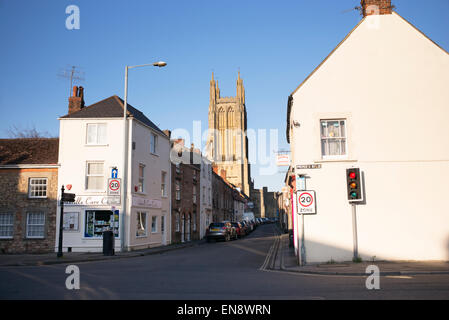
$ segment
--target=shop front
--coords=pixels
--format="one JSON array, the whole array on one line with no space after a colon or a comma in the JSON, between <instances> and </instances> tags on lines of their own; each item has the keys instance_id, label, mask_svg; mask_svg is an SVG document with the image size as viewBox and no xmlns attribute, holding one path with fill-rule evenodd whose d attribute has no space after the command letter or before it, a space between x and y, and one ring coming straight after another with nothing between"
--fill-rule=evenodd
<instances>
[{"instance_id":1,"label":"shop front","mask_svg":"<svg viewBox=\"0 0 449 320\"><path fill-rule=\"evenodd\" d=\"M101 252L103 245L103 232L108 231L113 231L115 238L115 252L120 251L120 209L119 205L120 199L115 197L101 196L77 196L74 203L68 203L64 204L63 224L63 252ZM60 212L60 206L57 211Z\"/></svg>"}]
</instances>

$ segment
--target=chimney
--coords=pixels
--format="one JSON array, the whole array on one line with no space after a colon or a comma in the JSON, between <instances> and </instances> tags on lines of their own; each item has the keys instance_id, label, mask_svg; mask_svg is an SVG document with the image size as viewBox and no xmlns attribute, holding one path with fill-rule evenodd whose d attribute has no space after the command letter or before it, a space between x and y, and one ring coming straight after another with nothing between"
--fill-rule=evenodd
<instances>
[{"instance_id":1,"label":"chimney","mask_svg":"<svg viewBox=\"0 0 449 320\"><path fill-rule=\"evenodd\" d=\"M221 168L220 176L225 180L226 180L226 170L222 169Z\"/></svg>"},{"instance_id":2,"label":"chimney","mask_svg":"<svg viewBox=\"0 0 449 320\"><path fill-rule=\"evenodd\" d=\"M163 130L164 134L170 139L171 137L171 131L169 130Z\"/></svg>"},{"instance_id":3,"label":"chimney","mask_svg":"<svg viewBox=\"0 0 449 320\"><path fill-rule=\"evenodd\" d=\"M71 114L75 112L80 111L84 106L84 89L81 85L80 87L74 86L73 89L73 94L69 99L69 106L68 113Z\"/></svg>"},{"instance_id":4,"label":"chimney","mask_svg":"<svg viewBox=\"0 0 449 320\"><path fill-rule=\"evenodd\" d=\"M363 17L365 17L371 15L381 15L392 14L392 9L395 7L391 5L391 0L361 0L361 8Z\"/></svg>"}]
</instances>

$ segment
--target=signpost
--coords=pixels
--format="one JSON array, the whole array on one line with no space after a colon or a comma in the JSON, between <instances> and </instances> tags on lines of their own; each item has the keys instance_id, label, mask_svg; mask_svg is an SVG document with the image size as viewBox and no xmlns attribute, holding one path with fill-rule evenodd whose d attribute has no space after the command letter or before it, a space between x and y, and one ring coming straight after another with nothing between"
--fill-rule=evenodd
<instances>
[{"instance_id":1,"label":"signpost","mask_svg":"<svg viewBox=\"0 0 449 320\"><path fill-rule=\"evenodd\" d=\"M300 238L301 246L300 244L299 263L302 267L305 263L305 248L304 225L304 215L312 215L316 214L316 200L315 191L307 190L298 190L296 193L296 198L297 214L301 216L301 229ZM305 187L305 178L301 176L299 180L303 179L304 180L300 187Z\"/></svg>"},{"instance_id":2,"label":"signpost","mask_svg":"<svg viewBox=\"0 0 449 320\"><path fill-rule=\"evenodd\" d=\"M64 184L61 189L61 193L60 208L61 206L60 215L59 236L57 257L59 258L63 256L62 250L63 238L63 220L64 202L74 202L75 200L76 195L72 193L65 193Z\"/></svg>"}]
</instances>

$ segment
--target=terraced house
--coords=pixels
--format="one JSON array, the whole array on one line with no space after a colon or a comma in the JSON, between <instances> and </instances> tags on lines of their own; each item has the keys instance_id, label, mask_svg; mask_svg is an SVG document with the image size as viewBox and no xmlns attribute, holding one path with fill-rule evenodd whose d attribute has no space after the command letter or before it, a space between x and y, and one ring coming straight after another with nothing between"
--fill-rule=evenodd
<instances>
[{"instance_id":1,"label":"terraced house","mask_svg":"<svg viewBox=\"0 0 449 320\"><path fill-rule=\"evenodd\" d=\"M25 139L0 139L0 253L39 253L50 252L54 250L56 224L56 213L58 186L58 146L59 140L55 138L29 138Z\"/></svg>"}]
</instances>

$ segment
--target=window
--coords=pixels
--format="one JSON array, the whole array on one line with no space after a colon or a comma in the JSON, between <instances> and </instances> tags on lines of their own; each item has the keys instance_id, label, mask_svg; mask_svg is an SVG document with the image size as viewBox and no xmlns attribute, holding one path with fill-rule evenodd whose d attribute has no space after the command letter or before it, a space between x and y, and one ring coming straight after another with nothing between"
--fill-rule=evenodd
<instances>
[{"instance_id":1,"label":"window","mask_svg":"<svg viewBox=\"0 0 449 320\"><path fill-rule=\"evenodd\" d=\"M161 218L161 233L164 234L165 232L165 215L163 215ZM164 214L166 213L162 213Z\"/></svg>"},{"instance_id":2,"label":"window","mask_svg":"<svg viewBox=\"0 0 449 320\"><path fill-rule=\"evenodd\" d=\"M29 198L46 198L47 196L47 185L48 181L47 178L30 178L29 181L29 189L28 187L29 193Z\"/></svg>"},{"instance_id":3,"label":"window","mask_svg":"<svg viewBox=\"0 0 449 320\"><path fill-rule=\"evenodd\" d=\"M89 145L105 145L107 142L107 124L87 124L87 139L86 143Z\"/></svg>"},{"instance_id":4,"label":"window","mask_svg":"<svg viewBox=\"0 0 449 320\"><path fill-rule=\"evenodd\" d=\"M195 211L193 214L193 218L192 231L196 232L195 231L197 230L196 225L197 215Z\"/></svg>"},{"instance_id":5,"label":"window","mask_svg":"<svg viewBox=\"0 0 449 320\"><path fill-rule=\"evenodd\" d=\"M13 238L13 231L14 227L13 223L14 221L14 217L13 213L0 213L0 238Z\"/></svg>"},{"instance_id":6,"label":"window","mask_svg":"<svg viewBox=\"0 0 449 320\"><path fill-rule=\"evenodd\" d=\"M197 174L196 170L193 170L193 181L196 182L197 178Z\"/></svg>"},{"instance_id":7,"label":"window","mask_svg":"<svg viewBox=\"0 0 449 320\"><path fill-rule=\"evenodd\" d=\"M144 174L145 165L141 164L139 166L139 177L138 188L138 192L144 193Z\"/></svg>"},{"instance_id":8,"label":"window","mask_svg":"<svg viewBox=\"0 0 449 320\"><path fill-rule=\"evenodd\" d=\"M78 231L79 229L79 225L78 227L79 221L79 213L77 212L64 212L63 219L63 230L66 231Z\"/></svg>"},{"instance_id":9,"label":"window","mask_svg":"<svg viewBox=\"0 0 449 320\"><path fill-rule=\"evenodd\" d=\"M102 237L104 231L113 230L115 237L119 237L119 214L111 211L105 210L86 210L85 229L85 237Z\"/></svg>"},{"instance_id":10,"label":"window","mask_svg":"<svg viewBox=\"0 0 449 320\"><path fill-rule=\"evenodd\" d=\"M196 204L197 193L196 190L196 186L194 186L193 189L193 203Z\"/></svg>"},{"instance_id":11,"label":"window","mask_svg":"<svg viewBox=\"0 0 449 320\"><path fill-rule=\"evenodd\" d=\"M346 120L342 119L343 120L321 120L321 142L322 158L330 158L334 157L338 158L347 154L346 152L347 148L346 143Z\"/></svg>"},{"instance_id":12,"label":"window","mask_svg":"<svg viewBox=\"0 0 449 320\"><path fill-rule=\"evenodd\" d=\"M150 137L150 151L152 154L156 154L157 146L157 135L153 134L151 134Z\"/></svg>"},{"instance_id":13,"label":"window","mask_svg":"<svg viewBox=\"0 0 449 320\"><path fill-rule=\"evenodd\" d=\"M104 164L101 162L88 162L87 164L86 185L86 190L104 190Z\"/></svg>"},{"instance_id":14,"label":"window","mask_svg":"<svg viewBox=\"0 0 449 320\"><path fill-rule=\"evenodd\" d=\"M175 191L176 196L176 200L181 200L181 187L180 182L178 179L175 183L176 193Z\"/></svg>"},{"instance_id":15,"label":"window","mask_svg":"<svg viewBox=\"0 0 449 320\"><path fill-rule=\"evenodd\" d=\"M45 228L45 214L42 212L28 212L27 214L26 227L26 234L27 238L44 238Z\"/></svg>"},{"instance_id":16,"label":"window","mask_svg":"<svg viewBox=\"0 0 449 320\"><path fill-rule=\"evenodd\" d=\"M176 173L180 174L179 173L181 172L180 168L180 164L178 163L177 162L175 166L176 168Z\"/></svg>"},{"instance_id":17,"label":"window","mask_svg":"<svg viewBox=\"0 0 449 320\"><path fill-rule=\"evenodd\" d=\"M205 188L203 185L203 198L202 196L203 205L205 202L205 196L206 196L205 192Z\"/></svg>"},{"instance_id":18,"label":"window","mask_svg":"<svg viewBox=\"0 0 449 320\"><path fill-rule=\"evenodd\" d=\"M175 228L176 232L179 232L180 230L180 214L181 213L177 212L175 214Z\"/></svg>"},{"instance_id":19,"label":"window","mask_svg":"<svg viewBox=\"0 0 449 320\"><path fill-rule=\"evenodd\" d=\"M147 214L144 212L137 212L137 223L136 236L139 237L143 237L147 235L147 229L146 224L147 220L146 218Z\"/></svg>"},{"instance_id":20,"label":"window","mask_svg":"<svg viewBox=\"0 0 449 320\"><path fill-rule=\"evenodd\" d=\"M154 216L152 218L152 231L150 232L154 233L157 233L157 218L158 217Z\"/></svg>"},{"instance_id":21,"label":"window","mask_svg":"<svg viewBox=\"0 0 449 320\"><path fill-rule=\"evenodd\" d=\"M167 196L166 189L166 172L162 172L161 175L161 195L162 197L166 197Z\"/></svg>"}]
</instances>

